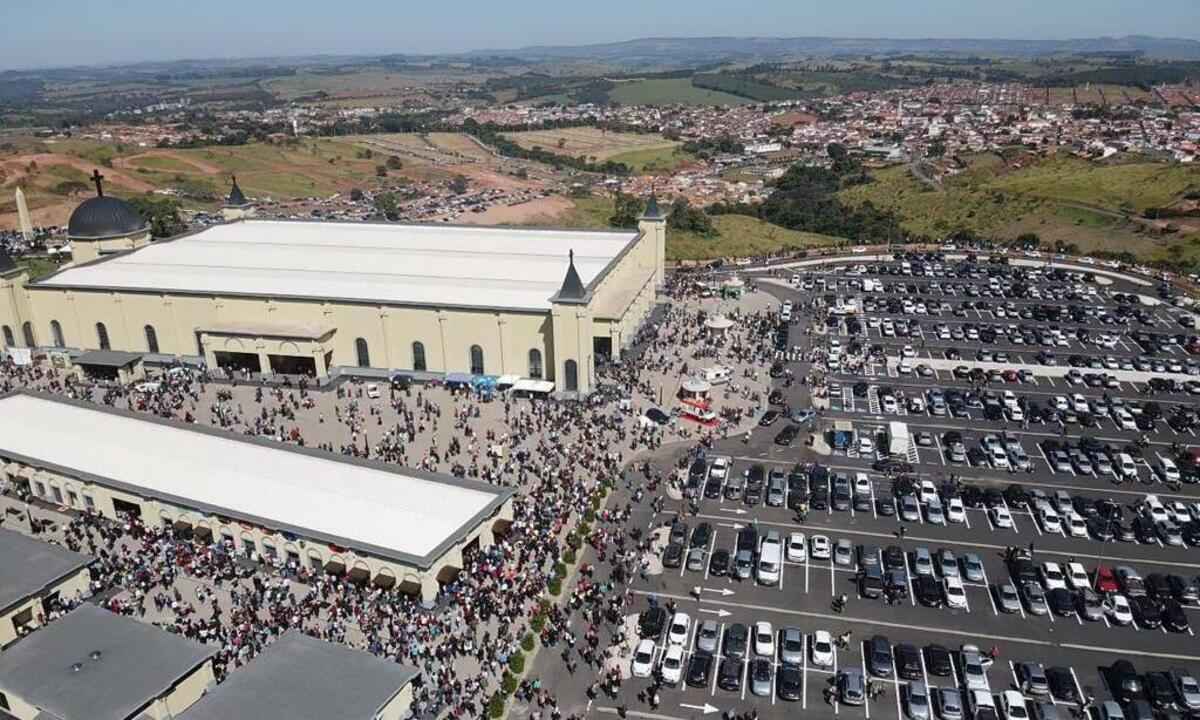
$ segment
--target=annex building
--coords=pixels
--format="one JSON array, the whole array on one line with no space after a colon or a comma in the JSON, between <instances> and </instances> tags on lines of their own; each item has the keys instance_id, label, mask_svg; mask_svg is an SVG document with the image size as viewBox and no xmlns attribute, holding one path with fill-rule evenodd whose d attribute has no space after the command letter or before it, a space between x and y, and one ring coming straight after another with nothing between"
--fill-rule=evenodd
<instances>
[{"instance_id":1,"label":"annex building","mask_svg":"<svg viewBox=\"0 0 1200 720\"><path fill-rule=\"evenodd\" d=\"M90 577L88 568L93 558L50 543L30 538L18 532L0 527L0 650L41 626L50 614L49 605L59 598L71 599L88 594Z\"/></svg>"},{"instance_id":2,"label":"annex building","mask_svg":"<svg viewBox=\"0 0 1200 720\"><path fill-rule=\"evenodd\" d=\"M584 395L593 388L596 363L600 357L619 357L651 310L664 273L666 220L653 199L635 231L594 231L384 223L258 220L236 184L226 205L227 222L154 243L145 222L128 203L105 195L97 178L97 195L78 206L67 226L74 263L49 277L33 282L17 267L0 261L0 319L4 346L81 351L104 350L144 354L146 362L197 362L264 375L284 373L322 378L341 371L406 371L437 374L508 375L553 382L558 393Z\"/></svg>"},{"instance_id":3,"label":"annex building","mask_svg":"<svg viewBox=\"0 0 1200 720\"><path fill-rule=\"evenodd\" d=\"M109 518L136 517L147 525L165 527L273 564L286 563L346 576L351 581L402 590L432 603L441 584L453 581L464 566L464 554L490 545L509 529L513 517L512 490L487 483L339 455L49 395L21 392L0 396L0 474L46 501L73 509L96 511Z\"/></svg>"}]
</instances>

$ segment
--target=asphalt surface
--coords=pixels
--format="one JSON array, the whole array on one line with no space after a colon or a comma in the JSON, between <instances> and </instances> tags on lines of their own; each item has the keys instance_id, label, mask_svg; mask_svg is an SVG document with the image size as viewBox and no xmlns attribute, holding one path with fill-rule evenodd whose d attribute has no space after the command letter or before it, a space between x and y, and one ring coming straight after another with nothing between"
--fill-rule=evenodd
<instances>
[{"instance_id":1,"label":"asphalt surface","mask_svg":"<svg viewBox=\"0 0 1200 720\"><path fill-rule=\"evenodd\" d=\"M757 466L789 472L798 465L818 463L832 473L865 474L864 490L871 501L860 510L810 510L802 520L794 510L725 496L699 499L697 512L682 518L692 529L704 522L712 529L702 570L657 566L630 585L631 613L670 603L692 618L684 647L684 681L661 686L657 708L640 701L637 694L651 686L650 679L627 679L616 698L601 696L587 706L590 713L667 719L752 711L771 719L800 711L826 716L909 718L909 683L931 688L963 687L959 678L933 676L923 665L919 680L875 679L880 694L857 707L825 697L838 672L854 667L870 678L862 643L876 634L921 648L935 643L955 651L965 643L1000 652L987 672L993 694L1018 687L1013 663L1032 662L1067 668L1080 695L1102 702L1113 698L1103 671L1117 659L1129 659L1140 672L1178 668L1200 675L1200 650L1193 630L1178 632L1132 624L1121 627L1107 616L1090 622L1077 612L1036 616L1025 602L1014 612L1003 612L997 587L1011 581L1005 554L1010 546L1032 550L1034 564L1080 562L1090 574L1099 566L1130 566L1142 575L1174 573L1190 579L1200 574L1200 555L1195 548L1167 546L1157 537L1144 542L1103 542L1047 528L1026 508L1005 506L1013 527L998 527L987 510L968 507L961 522L932 524L924 501L916 521L880 515L878 499L893 495L895 479L871 467L880 456L851 449L818 454L803 443L810 430L822 433L837 420L850 420L859 435L870 437L893 421L905 422L911 432L929 432L932 443L909 451L916 478L939 486L953 475L967 486L1004 488L1014 483L1052 495L1059 490L1090 499L1109 498L1124 507L1127 523L1150 492L1167 502L1200 502L1200 485L1169 489L1152 467L1176 445L1194 445L1195 431L1179 433L1160 420L1150 431L1128 430L1106 416L1094 427L984 419L982 410L963 417L907 411L905 401L935 388L1003 392L1046 406L1057 396L1146 401L1148 384L1126 382L1107 389L1042 377L1026 382L977 384L941 370L926 376L896 373L894 363L904 345L913 346L915 364L952 346L971 359L977 350L1008 351L1011 366L1037 371L1036 346L936 338L935 325L973 323L1068 327L1072 325L995 317L994 310L970 310L971 317L920 315L921 333L915 337L887 337L864 321L865 336L850 337L843 322L829 328L829 335L804 335L811 313L794 322L782 359L797 378L811 369L800 357L812 345L826 348L833 337L843 344L882 345L893 362L870 363L864 372L831 374L830 404L791 446L779 446L772 439L785 422L720 444L706 457L726 456L732 463L730 478ZM859 595L857 553L863 546L901 547L909 584L917 574L917 550L952 552L961 576L964 555L974 554L982 567L982 578L964 582L965 608L926 607L912 590L894 605ZM791 533L803 533L808 551L815 536L848 543L854 552L846 565L810 555L783 563L777 585L713 575L708 562L715 549L734 549L738 530L778 531L786 544ZM700 622L714 621L722 638L734 623L770 622L775 634L774 648L765 656L770 668L770 695L755 696L749 677L753 646L741 660L739 690L717 688L717 668L726 658L724 642L718 645L710 674L696 687L685 682ZM1137 481L1121 483L1074 469L1055 470L1044 451L1045 441L1074 443L1085 435L1115 446L1132 445L1144 435L1149 441L1137 463ZM1063 363L1067 355L1134 359L1146 353L1131 336L1133 332L1180 333L1173 309L1147 306L1148 323L1091 328L1117 338L1111 348L1070 340L1051 349ZM1009 472L986 464L952 463L942 441L946 432L960 432L967 447L978 447L984 435L1005 433L1020 442L1033 464L1030 472ZM785 701L778 690L782 667L779 632L789 626L803 634L798 698ZM848 647L838 650L832 667L817 667L811 647L813 634L823 629L835 636L852 632ZM661 514L642 506L630 523L663 537L683 504L669 502ZM856 292L837 288L843 276L826 275L833 290L767 288L780 299L804 304L827 292L853 297ZM777 380L784 404L793 409L810 407L809 387L798 383L787 386ZM1146 292L1145 288L1121 288L1120 283L1099 289L1090 307L1115 309L1112 292ZM1185 392L1153 394L1164 411L1198 402ZM899 395L898 413L883 413L879 390L889 387ZM654 641L654 663L657 668L669 643L665 633ZM1185 360L1191 357L1179 346L1166 348L1158 357ZM670 470L679 452L662 454L660 465ZM1184 608L1193 626L1200 620L1200 606ZM843 612L834 610L834 599L843 594L849 599ZM864 315L897 321L899 315L882 311ZM1069 305L1072 301L1041 300L1036 303ZM856 383L867 383L866 393L854 393ZM1064 701L1026 696L1064 706Z\"/></svg>"}]
</instances>

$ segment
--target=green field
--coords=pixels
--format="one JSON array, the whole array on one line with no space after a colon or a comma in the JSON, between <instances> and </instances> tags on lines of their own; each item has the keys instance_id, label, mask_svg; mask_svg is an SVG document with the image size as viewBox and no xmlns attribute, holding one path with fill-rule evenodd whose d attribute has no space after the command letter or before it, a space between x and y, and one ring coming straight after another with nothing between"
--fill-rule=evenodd
<instances>
[{"instance_id":1,"label":"green field","mask_svg":"<svg viewBox=\"0 0 1200 720\"><path fill-rule=\"evenodd\" d=\"M677 147L675 148L655 148L625 152L612 156L610 160L629 166L633 172L640 174L668 173L693 160L695 156Z\"/></svg>"},{"instance_id":2,"label":"green field","mask_svg":"<svg viewBox=\"0 0 1200 720\"><path fill-rule=\"evenodd\" d=\"M692 85L690 78L675 78L671 79L644 79L618 83L616 87L610 91L609 96L612 101L628 105L668 105L672 104L695 105L734 105L747 104L754 101L723 92L702 89Z\"/></svg>"}]
</instances>

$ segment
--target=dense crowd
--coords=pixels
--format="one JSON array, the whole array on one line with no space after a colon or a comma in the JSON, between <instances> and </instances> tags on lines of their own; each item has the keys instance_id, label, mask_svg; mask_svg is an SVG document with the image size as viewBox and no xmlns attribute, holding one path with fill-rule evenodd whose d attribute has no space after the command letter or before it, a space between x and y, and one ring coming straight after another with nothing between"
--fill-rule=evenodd
<instances>
[{"instance_id":1,"label":"dense crowd","mask_svg":"<svg viewBox=\"0 0 1200 720\"><path fill-rule=\"evenodd\" d=\"M566 535L583 516L595 517L585 541L594 549L597 563L580 566L581 575L564 608L550 605L539 637L558 651L572 673L580 661L602 672L623 617L625 593L612 592L644 569L642 558L650 542L624 527L637 502L661 502L662 477L647 466L631 473L626 462L636 453L680 438L714 439L721 429L688 429L680 420L664 427L638 421L638 412L661 402L655 377L681 377L709 356L743 366L769 361L769 351L748 332L736 332L715 344L706 336L700 312L672 306L640 331L633 354L598 371L601 390L586 402L528 401L501 395L491 405L475 392L432 386L391 389L380 403L369 402L360 383L339 384L331 416L325 416L315 390L300 386L256 387L252 393L194 370L174 369L139 387L98 386L81 383L43 363L29 366L0 365L0 390L29 388L122 408L387 462L470 477L515 488L514 519L509 530L492 545L469 554L457 579L442 585L433 607L424 607L409 595L310 570L281 558L250 557L223 542L178 536L169 528L150 527L131 517L118 524L85 512L71 515L60 529L62 543L98 558L92 572L92 596L110 610L158 623L166 629L219 648L215 663L218 679L250 660L288 628L347 644L421 669L412 709L415 716L482 717L486 700L525 637L564 552ZM755 410L757 370L724 389L733 424ZM531 678L518 687L517 696L555 720L562 716L556 697ZM627 487L633 498L622 507L592 508L598 488ZM746 331L767 321L763 316L738 318ZM577 615L586 629L577 634L567 623ZM63 612L80 598L63 599ZM315 441L309 434L340 438ZM687 290L671 289L680 300Z\"/></svg>"}]
</instances>

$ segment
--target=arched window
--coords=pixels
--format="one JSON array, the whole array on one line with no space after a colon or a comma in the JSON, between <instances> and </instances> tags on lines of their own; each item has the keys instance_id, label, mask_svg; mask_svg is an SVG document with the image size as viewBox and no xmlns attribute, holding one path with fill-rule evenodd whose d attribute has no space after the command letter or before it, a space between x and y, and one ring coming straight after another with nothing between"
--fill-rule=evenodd
<instances>
[{"instance_id":1,"label":"arched window","mask_svg":"<svg viewBox=\"0 0 1200 720\"><path fill-rule=\"evenodd\" d=\"M567 360L564 365L565 375L565 389L569 392L574 392L578 390L577 363L573 360Z\"/></svg>"},{"instance_id":2,"label":"arched window","mask_svg":"<svg viewBox=\"0 0 1200 720\"><path fill-rule=\"evenodd\" d=\"M484 374L484 356L482 348L478 345L472 345L470 349L470 374L480 375Z\"/></svg>"},{"instance_id":3,"label":"arched window","mask_svg":"<svg viewBox=\"0 0 1200 720\"><path fill-rule=\"evenodd\" d=\"M32 324L29 322L25 322L22 326L23 339L26 347L33 348L37 346L36 339L34 335Z\"/></svg>"},{"instance_id":4,"label":"arched window","mask_svg":"<svg viewBox=\"0 0 1200 720\"><path fill-rule=\"evenodd\" d=\"M111 348L108 334L104 323L99 322L95 325L99 348L100 350L110 350Z\"/></svg>"},{"instance_id":5,"label":"arched window","mask_svg":"<svg viewBox=\"0 0 1200 720\"><path fill-rule=\"evenodd\" d=\"M417 341L412 343L412 367L414 371L426 371L427 369L425 350L423 343Z\"/></svg>"},{"instance_id":6,"label":"arched window","mask_svg":"<svg viewBox=\"0 0 1200 720\"><path fill-rule=\"evenodd\" d=\"M533 379L541 379L543 376L542 352L538 349L534 348L529 351L529 377Z\"/></svg>"},{"instance_id":7,"label":"arched window","mask_svg":"<svg viewBox=\"0 0 1200 720\"><path fill-rule=\"evenodd\" d=\"M366 340L360 337L355 340L355 346L358 366L362 368L370 367L369 348Z\"/></svg>"},{"instance_id":8,"label":"arched window","mask_svg":"<svg viewBox=\"0 0 1200 720\"><path fill-rule=\"evenodd\" d=\"M155 328L150 325L145 325L144 331L148 352L153 353L159 353L159 346Z\"/></svg>"},{"instance_id":9,"label":"arched window","mask_svg":"<svg viewBox=\"0 0 1200 720\"><path fill-rule=\"evenodd\" d=\"M50 323L51 334L54 347L59 348L65 347L65 340L60 323L56 320L52 320Z\"/></svg>"},{"instance_id":10,"label":"arched window","mask_svg":"<svg viewBox=\"0 0 1200 720\"><path fill-rule=\"evenodd\" d=\"M14 347L16 344L12 328L5 324L2 329L3 331L3 336L5 347Z\"/></svg>"}]
</instances>

